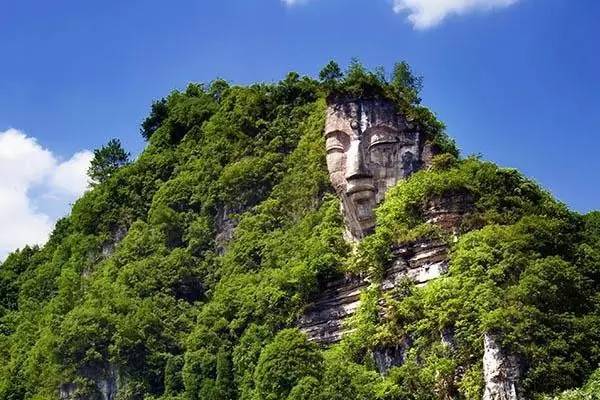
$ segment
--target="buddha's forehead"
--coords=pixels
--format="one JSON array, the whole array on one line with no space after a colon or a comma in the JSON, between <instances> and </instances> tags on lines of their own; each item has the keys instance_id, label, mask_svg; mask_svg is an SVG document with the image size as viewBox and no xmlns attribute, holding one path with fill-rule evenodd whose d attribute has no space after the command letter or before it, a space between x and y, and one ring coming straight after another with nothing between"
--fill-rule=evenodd
<instances>
[{"instance_id":1,"label":"buddha's forehead","mask_svg":"<svg viewBox=\"0 0 600 400\"><path fill-rule=\"evenodd\" d=\"M402 119L394 107L390 102L378 100L362 100L356 101L337 102L329 105L327 111L325 132L326 134L337 131L345 132L350 135L363 133L367 131L375 131L380 130L389 132L400 131L404 130L405 126Z\"/></svg>"}]
</instances>

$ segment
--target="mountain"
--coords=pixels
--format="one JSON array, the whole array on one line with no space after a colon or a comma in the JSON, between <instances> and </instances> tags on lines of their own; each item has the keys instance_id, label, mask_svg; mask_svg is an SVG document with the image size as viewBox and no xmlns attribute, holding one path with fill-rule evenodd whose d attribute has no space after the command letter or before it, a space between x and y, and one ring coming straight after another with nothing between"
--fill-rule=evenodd
<instances>
[{"instance_id":1,"label":"mountain","mask_svg":"<svg viewBox=\"0 0 600 400\"><path fill-rule=\"evenodd\" d=\"M600 389L600 212L578 215L522 174L475 157L462 157L433 113L420 104L421 81L405 62L397 64L389 78L382 70L368 71L355 61L344 74L333 61L324 68L318 80L292 73L279 83L235 86L219 79L207 85L193 84L154 103L140 133L149 141L143 153L130 164L116 141L96 152L94 184L74 205L69 216L59 221L46 245L16 250L0 266L0 399L98 399L107 400L162 399L318 400L333 399L594 399Z\"/></svg>"}]
</instances>

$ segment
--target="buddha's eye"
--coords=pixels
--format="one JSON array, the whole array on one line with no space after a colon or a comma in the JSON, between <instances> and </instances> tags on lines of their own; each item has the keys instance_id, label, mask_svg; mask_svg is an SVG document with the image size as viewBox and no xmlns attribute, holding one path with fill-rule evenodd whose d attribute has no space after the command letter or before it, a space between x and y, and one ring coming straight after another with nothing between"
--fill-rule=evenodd
<instances>
[{"instance_id":1,"label":"buddha's eye","mask_svg":"<svg viewBox=\"0 0 600 400\"><path fill-rule=\"evenodd\" d=\"M372 148L377 147L381 145L393 145L399 143L399 139L398 135L392 132L383 131L379 131L372 134L370 138L369 147Z\"/></svg>"},{"instance_id":2,"label":"buddha's eye","mask_svg":"<svg viewBox=\"0 0 600 400\"><path fill-rule=\"evenodd\" d=\"M399 143L398 141L393 139L388 139L390 140L379 140L375 142L371 142L371 143L369 147L371 149L376 149L381 147L385 147L387 148L392 147L398 144Z\"/></svg>"},{"instance_id":3,"label":"buddha's eye","mask_svg":"<svg viewBox=\"0 0 600 400\"><path fill-rule=\"evenodd\" d=\"M349 138L345 133L341 132L333 132L326 135L326 149L327 153L333 153L338 152L342 153L346 151L350 142Z\"/></svg>"}]
</instances>

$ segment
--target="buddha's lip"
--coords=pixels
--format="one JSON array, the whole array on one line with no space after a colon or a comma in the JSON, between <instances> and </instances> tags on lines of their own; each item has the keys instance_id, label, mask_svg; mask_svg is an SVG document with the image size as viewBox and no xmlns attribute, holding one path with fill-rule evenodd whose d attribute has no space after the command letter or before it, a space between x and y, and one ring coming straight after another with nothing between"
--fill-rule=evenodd
<instances>
[{"instance_id":1,"label":"buddha's lip","mask_svg":"<svg viewBox=\"0 0 600 400\"><path fill-rule=\"evenodd\" d=\"M359 184L355 186L353 186L346 191L346 194L349 195L360 192L367 192L365 191L375 192L375 188L373 185L367 184Z\"/></svg>"},{"instance_id":2,"label":"buddha's lip","mask_svg":"<svg viewBox=\"0 0 600 400\"><path fill-rule=\"evenodd\" d=\"M374 224L374 217L372 216L357 216L357 220L361 223L363 223L370 222Z\"/></svg>"}]
</instances>

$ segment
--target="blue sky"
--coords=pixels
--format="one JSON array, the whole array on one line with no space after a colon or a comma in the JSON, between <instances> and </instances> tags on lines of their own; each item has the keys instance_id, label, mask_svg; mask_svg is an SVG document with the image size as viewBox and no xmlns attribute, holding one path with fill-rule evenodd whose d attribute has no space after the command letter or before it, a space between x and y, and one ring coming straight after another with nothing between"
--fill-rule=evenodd
<instances>
[{"instance_id":1,"label":"blue sky","mask_svg":"<svg viewBox=\"0 0 600 400\"><path fill-rule=\"evenodd\" d=\"M407 60L425 79L424 102L438 114L465 154L476 153L499 164L520 169L574 209L583 212L600 208L600 157L596 154L600 145L600 23L600 2L593 0L273 0L84 1L76 0L43 1L21 0L17 2L2 1L0 19L0 135L5 134L4 155L16 153L6 143L21 143L25 160L13 156L11 162L2 162L0 148L0 193L16 192L28 202L23 215L36 216L47 229L82 189L88 152L114 137L121 138L126 148L136 155L145 145L137 130L152 101L191 81L207 82L219 76L236 83L279 80L290 70L314 76L330 58L344 65L355 56L371 67L382 65L389 68L398 60ZM44 154L50 157L44 168L3 189L2 182L25 162L34 164ZM5 207L4 218L0 210L0 223L5 227L34 226ZM43 235L29 237L25 231L23 241L42 242ZM4 243L0 233L0 260ZM22 244L10 242L4 248Z\"/></svg>"}]
</instances>

